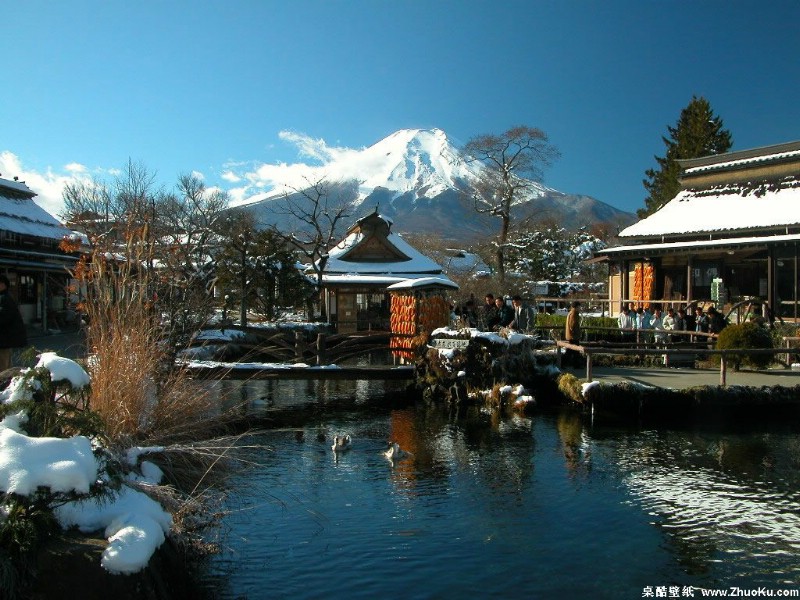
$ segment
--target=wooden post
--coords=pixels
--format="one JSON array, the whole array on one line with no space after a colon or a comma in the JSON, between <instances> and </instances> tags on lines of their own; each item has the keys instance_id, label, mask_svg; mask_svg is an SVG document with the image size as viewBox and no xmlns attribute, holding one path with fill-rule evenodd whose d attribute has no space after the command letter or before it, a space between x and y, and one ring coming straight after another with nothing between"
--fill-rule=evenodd
<instances>
[{"instance_id":1,"label":"wooden post","mask_svg":"<svg viewBox=\"0 0 800 600\"><path fill-rule=\"evenodd\" d=\"M557 350L557 365L558 369L562 369L562 348L557 342L556 346Z\"/></svg>"},{"instance_id":2,"label":"wooden post","mask_svg":"<svg viewBox=\"0 0 800 600\"><path fill-rule=\"evenodd\" d=\"M322 365L326 364L326 358L325 354L326 348L326 334L322 333L318 333L317 340L317 365L321 366Z\"/></svg>"},{"instance_id":3,"label":"wooden post","mask_svg":"<svg viewBox=\"0 0 800 600\"><path fill-rule=\"evenodd\" d=\"M720 386L726 387L727 363L726 356L723 352L720 356Z\"/></svg>"},{"instance_id":4,"label":"wooden post","mask_svg":"<svg viewBox=\"0 0 800 600\"><path fill-rule=\"evenodd\" d=\"M590 352L585 353L586 361L586 382L588 383L592 382L592 376L593 378L592 369L592 353Z\"/></svg>"},{"instance_id":5,"label":"wooden post","mask_svg":"<svg viewBox=\"0 0 800 600\"><path fill-rule=\"evenodd\" d=\"M296 361L302 361L304 349L304 345L303 334L301 331L295 331L295 355Z\"/></svg>"}]
</instances>

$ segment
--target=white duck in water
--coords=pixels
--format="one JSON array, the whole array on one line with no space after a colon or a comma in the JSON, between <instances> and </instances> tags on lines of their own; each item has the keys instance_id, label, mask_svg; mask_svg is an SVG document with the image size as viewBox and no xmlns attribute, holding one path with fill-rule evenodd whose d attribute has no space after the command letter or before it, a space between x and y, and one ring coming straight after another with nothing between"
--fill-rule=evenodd
<instances>
[{"instance_id":1,"label":"white duck in water","mask_svg":"<svg viewBox=\"0 0 800 600\"><path fill-rule=\"evenodd\" d=\"M343 435L338 435L334 436L333 444L331 448L335 452L342 452L350 449L352 442L351 437L348 433Z\"/></svg>"},{"instance_id":2,"label":"white duck in water","mask_svg":"<svg viewBox=\"0 0 800 600\"><path fill-rule=\"evenodd\" d=\"M389 442L388 449L383 453L386 457L392 460L398 460L406 458L411 454L401 449L400 445L396 442Z\"/></svg>"}]
</instances>

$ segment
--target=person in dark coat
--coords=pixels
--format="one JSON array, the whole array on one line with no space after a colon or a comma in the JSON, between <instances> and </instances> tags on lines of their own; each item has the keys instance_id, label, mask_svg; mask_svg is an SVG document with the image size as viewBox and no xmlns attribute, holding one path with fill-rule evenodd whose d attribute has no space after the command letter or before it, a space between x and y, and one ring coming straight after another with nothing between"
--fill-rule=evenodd
<instances>
[{"instance_id":1,"label":"person in dark coat","mask_svg":"<svg viewBox=\"0 0 800 600\"><path fill-rule=\"evenodd\" d=\"M489 293L485 295L485 301L481 316L481 326L483 330L488 331L492 330L492 328L496 326L498 317L497 310L495 303L495 299L493 294Z\"/></svg>"},{"instance_id":2,"label":"person in dark coat","mask_svg":"<svg viewBox=\"0 0 800 600\"><path fill-rule=\"evenodd\" d=\"M514 317L510 325L511 328L517 331L526 331L533 326L533 320L531 317L529 308L523 304L521 296L515 294L512 298L512 309L514 313Z\"/></svg>"},{"instance_id":3,"label":"person in dark coat","mask_svg":"<svg viewBox=\"0 0 800 600\"><path fill-rule=\"evenodd\" d=\"M709 307L707 312L708 314L708 330L710 333L719 334L725 327L727 323L723 315L714 307Z\"/></svg>"},{"instance_id":4,"label":"person in dark coat","mask_svg":"<svg viewBox=\"0 0 800 600\"><path fill-rule=\"evenodd\" d=\"M20 311L16 302L11 296L9 291L10 283L6 275L0 273L0 373L11 367L11 353L13 348L20 348L27 345L27 332Z\"/></svg>"},{"instance_id":5,"label":"person in dark coat","mask_svg":"<svg viewBox=\"0 0 800 600\"><path fill-rule=\"evenodd\" d=\"M502 296L495 297L495 301L497 312L497 322L493 329L498 329L506 327L510 327L514 319L514 311L512 307L508 305Z\"/></svg>"}]
</instances>

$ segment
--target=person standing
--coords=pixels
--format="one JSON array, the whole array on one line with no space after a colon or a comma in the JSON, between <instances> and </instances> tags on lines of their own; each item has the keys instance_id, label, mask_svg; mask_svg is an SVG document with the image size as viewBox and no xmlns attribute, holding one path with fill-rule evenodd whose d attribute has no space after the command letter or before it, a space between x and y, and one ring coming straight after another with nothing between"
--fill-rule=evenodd
<instances>
[{"instance_id":1,"label":"person standing","mask_svg":"<svg viewBox=\"0 0 800 600\"><path fill-rule=\"evenodd\" d=\"M497 315L496 323L491 329L498 330L502 328L510 327L514 319L514 312L511 306L508 305L502 296L497 296L495 300Z\"/></svg>"},{"instance_id":2,"label":"person standing","mask_svg":"<svg viewBox=\"0 0 800 600\"><path fill-rule=\"evenodd\" d=\"M704 314L703 310L700 306L696 306L694 312L694 331L700 333L708 333L708 318L706 314ZM700 335L702 336L693 336L693 341L698 342L705 342L707 336Z\"/></svg>"},{"instance_id":3,"label":"person standing","mask_svg":"<svg viewBox=\"0 0 800 600\"><path fill-rule=\"evenodd\" d=\"M650 319L650 325L654 332L654 340L657 345L662 345L666 343L667 339L667 334L665 333L664 318L660 308L656 307Z\"/></svg>"},{"instance_id":4,"label":"person standing","mask_svg":"<svg viewBox=\"0 0 800 600\"><path fill-rule=\"evenodd\" d=\"M718 334L728 325L724 317L714 306L708 308L707 312L708 314L708 331L711 333Z\"/></svg>"},{"instance_id":5,"label":"person standing","mask_svg":"<svg viewBox=\"0 0 800 600\"><path fill-rule=\"evenodd\" d=\"M645 344L650 344L652 336L650 332L652 329L652 315L650 312L648 307L640 307L637 310L637 327L639 331L638 341Z\"/></svg>"},{"instance_id":6,"label":"person standing","mask_svg":"<svg viewBox=\"0 0 800 600\"><path fill-rule=\"evenodd\" d=\"M670 307L667 310L667 314L663 318L662 322L664 330L669 332L675 329L676 319L674 308ZM671 334L667 334L667 341L672 341L672 337Z\"/></svg>"},{"instance_id":7,"label":"person standing","mask_svg":"<svg viewBox=\"0 0 800 600\"><path fill-rule=\"evenodd\" d=\"M11 296L9 291L10 283L8 277L4 274L0 274L0 333L0 373L11 367L11 353L13 348L20 348L27 345L27 332L18 305Z\"/></svg>"},{"instance_id":8,"label":"person standing","mask_svg":"<svg viewBox=\"0 0 800 600\"><path fill-rule=\"evenodd\" d=\"M523 305L521 295L514 295L512 298L512 307L514 314L514 318L510 326L513 329L517 331L526 331L532 326L528 307Z\"/></svg>"},{"instance_id":9,"label":"person standing","mask_svg":"<svg viewBox=\"0 0 800 600\"><path fill-rule=\"evenodd\" d=\"M570 310L567 316L565 327L565 334L564 338L566 342L576 345L580 344L581 337L580 326L580 315L579 313L580 303L576 301L571 304ZM582 366L579 352L572 349L566 349L565 356L565 360L568 365L578 368Z\"/></svg>"},{"instance_id":10,"label":"person standing","mask_svg":"<svg viewBox=\"0 0 800 600\"><path fill-rule=\"evenodd\" d=\"M485 331L491 331L497 322L497 312L494 295L488 292L485 296L485 301L481 316L481 328Z\"/></svg>"},{"instance_id":11,"label":"person standing","mask_svg":"<svg viewBox=\"0 0 800 600\"><path fill-rule=\"evenodd\" d=\"M618 316L618 325L621 332L622 341L629 343L635 341L635 318L633 317L629 307L625 306L624 305Z\"/></svg>"},{"instance_id":12,"label":"person standing","mask_svg":"<svg viewBox=\"0 0 800 600\"><path fill-rule=\"evenodd\" d=\"M695 316L694 321L695 325L694 330L697 332L708 333L708 316L704 314L703 310L699 305L695 309Z\"/></svg>"}]
</instances>

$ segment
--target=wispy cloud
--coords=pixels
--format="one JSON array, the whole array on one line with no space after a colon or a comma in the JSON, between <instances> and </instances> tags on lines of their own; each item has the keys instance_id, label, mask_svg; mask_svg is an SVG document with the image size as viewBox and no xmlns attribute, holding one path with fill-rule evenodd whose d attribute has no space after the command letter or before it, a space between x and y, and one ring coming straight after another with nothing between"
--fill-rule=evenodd
<instances>
[{"instance_id":1,"label":"wispy cloud","mask_svg":"<svg viewBox=\"0 0 800 600\"><path fill-rule=\"evenodd\" d=\"M343 147L329 146L325 140L294 131L284 130L278 133L279 138L295 147L299 158L311 159L315 164L307 164L303 162L269 164L265 163L233 164L225 165L229 168L221 177L226 180L239 185L228 190L233 204L237 204L253 197L267 193L276 194L307 187L309 183L325 179L330 172L336 172L338 176L347 179L356 179L363 173L362 150Z\"/></svg>"},{"instance_id":2,"label":"wispy cloud","mask_svg":"<svg viewBox=\"0 0 800 600\"><path fill-rule=\"evenodd\" d=\"M222 189L228 193L233 204L238 204L256 196L277 194L307 187L311 183L327 178L331 172L344 179L358 179L371 169L365 164L362 150L328 145L325 140L294 131L285 130L278 133L278 138L296 149L298 162L282 162L271 164L255 161L231 161L221 166L222 172L217 176ZM4 178L20 177L37 195L36 202L56 217L63 213L62 191L67 184L90 180L94 176L102 178L114 178L121 174L120 169L104 168L90 168L79 162L69 162L57 169L50 167L43 173L26 168L21 159L11 151L0 151L0 172ZM206 181L205 174L194 169L191 174ZM213 182L209 182L215 189L219 189ZM227 188L225 181L232 186Z\"/></svg>"},{"instance_id":3,"label":"wispy cloud","mask_svg":"<svg viewBox=\"0 0 800 600\"><path fill-rule=\"evenodd\" d=\"M68 164L64 166L64 169L69 172L76 173L84 173L88 171L85 165L78 163L74 162Z\"/></svg>"}]
</instances>

